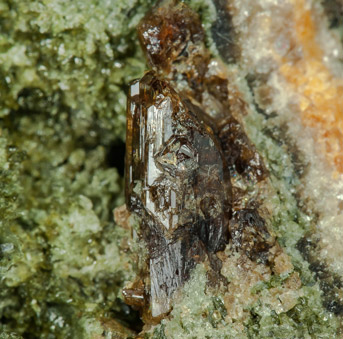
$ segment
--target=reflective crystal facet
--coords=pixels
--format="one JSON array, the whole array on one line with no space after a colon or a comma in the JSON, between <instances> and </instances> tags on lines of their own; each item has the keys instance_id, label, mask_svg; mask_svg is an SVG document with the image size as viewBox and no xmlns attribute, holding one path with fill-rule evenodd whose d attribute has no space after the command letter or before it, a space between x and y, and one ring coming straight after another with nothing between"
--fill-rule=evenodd
<instances>
[{"instance_id":1,"label":"reflective crystal facet","mask_svg":"<svg viewBox=\"0 0 343 339\"><path fill-rule=\"evenodd\" d=\"M144 281L144 294L150 300L143 313L157 319L169 312L175 292L189 277L192 268L199 262L209 262L207 274L209 284L215 286L228 283L221 274L222 261L215 253L223 249L231 237L232 250L240 252L255 261L269 262L269 250L274 244L275 240L269 233L258 211L257 193L250 189L266 178L267 172L261 158L251 143L237 118L244 107L239 99L233 99L235 92L229 94L229 83L226 72L220 69L218 62L212 59L205 45L205 37L199 17L184 4L175 0L165 0L142 20L138 28L138 35L150 66L155 69L131 85L128 100L126 170L126 202L129 210L140 217L140 235L144 240L148 250L147 266L142 268L141 277ZM132 297L137 295L137 288L126 292L126 302L136 307L142 300Z\"/></svg>"},{"instance_id":2,"label":"reflective crystal facet","mask_svg":"<svg viewBox=\"0 0 343 339\"><path fill-rule=\"evenodd\" d=\"M170 310L170 298L176 289L189 277L190 271L198 260L206 255L221 250L228 241L228 225L231 209L231 190L229 174L218 141L213 132L210 121L199 109L180 97L171 87L168 81L159 79L154 72L149 72L140 80L131 85L128 103L127 132L126 195L128 209L142 217L141 231L149 250L151 312L154 318Z\"/></svg>"}]
</instances>

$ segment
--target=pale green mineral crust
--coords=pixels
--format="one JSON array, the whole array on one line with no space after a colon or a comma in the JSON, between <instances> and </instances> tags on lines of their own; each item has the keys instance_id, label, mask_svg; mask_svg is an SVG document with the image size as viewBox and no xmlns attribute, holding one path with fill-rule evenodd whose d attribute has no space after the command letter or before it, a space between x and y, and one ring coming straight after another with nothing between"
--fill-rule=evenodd
<instances>
[{"instance_id":1,"label":"pale green mineral crust","mask_svg":"<svg viewBox=\"0 0 343 339\"><path fill-rule=\"evenodd\" d=\"M0 1L0 247L0 338L84 338L121 333L125 338L128 331L119 325L105 324L108 318L121 319L125 326L132 316L119 299L121 295L120 289L125 281L131 279L133 275L129 258L118 249L125 231L114 225L112 210L123 202L122 177L115 166L123 161L123 143L125 131L126 87L129 82L143 73L145 65L135 37L135 27L153 1L140 0L116 1L49 1Z\"/></svg>"}]
</instances>

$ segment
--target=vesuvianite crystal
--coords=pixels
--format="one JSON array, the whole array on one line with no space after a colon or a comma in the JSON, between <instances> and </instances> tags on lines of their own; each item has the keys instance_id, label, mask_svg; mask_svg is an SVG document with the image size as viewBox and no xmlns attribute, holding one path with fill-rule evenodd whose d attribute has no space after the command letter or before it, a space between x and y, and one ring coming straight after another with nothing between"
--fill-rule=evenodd
<instances>
[{"instance_id":1,"label":"vesuvianite crystal","mask_svg":"<svg viewBox=\"0 0 343 339\"><path fill-rule=\"evenodd\" d=\"M257 210L255 200L243 198L247 193L242 187L232 187L230 175L255 184L265 178L266 172L260 157L249 141L239 123L231 114L228 96L228 80L214 68L204 42L204 34L198 16L183 4L175 1L166 1L145 17L139 26L139 36L149 62L154 71L147 72L143 78L132 83L128 97L126 156L126 201L129 211L140 217L140 235L148 249L147 265L141 269L141 278L130 288L124 290L124 295L128 304L145 308L144 314L156 319L169 312L174 294L188 279L191 271L197 263L206 261L209 265L207 274L211 285L228 284L221 274L222 261L215 254L224 249L231 235L234 250L242 250L251 260L269 261L269 249L275 245L275 240L269 233ZM149 302L144 304L146 298Z\"/></svg>"},{"instance_id":2,"label":"vesuvianite crystal","mask_svg":"<svg viewBox=\"0 0 343 339\"><path fill-rule=\"evenodd\" d=\"M126 173L127 187L126 196L128 209L142 217L141 228L142 236L148 245L150 277L146 284L146 292L151 298L151 315L156 318L170 310L170 299L177 288L187 279L196 262L204 260L206 256L223 249L228 239L228 224L231 211L231 188L228 168L223 157L219 143L206 117L200 109L184 101L171 87L168 81L159 79L154 72L149 72L140 80L131 85L128 103L127 132L127 154Z\"/></svg>"},{"instance_id":3,"label":"vesuvianite crystal","mask_svg":"<svg viewBox=\"0 0 343 339\"><path fill-rule=\"evenodd\" d=\"M163 77L168 78L176 89L188 100L201 108L207 116L211 116L215 124L214 129L220 141L224 155L232 174L237 173L255 181L261 181L266 175L266 171L261 158L251 143L237 120L232 113L233 108L229 101L228 78L216 59L212 59L208 50L205 45L205 36L199 16L183 3L173 0L166 0L147 14L138 27L138 35L150 66Z\"/></svg>"}]
</instances>

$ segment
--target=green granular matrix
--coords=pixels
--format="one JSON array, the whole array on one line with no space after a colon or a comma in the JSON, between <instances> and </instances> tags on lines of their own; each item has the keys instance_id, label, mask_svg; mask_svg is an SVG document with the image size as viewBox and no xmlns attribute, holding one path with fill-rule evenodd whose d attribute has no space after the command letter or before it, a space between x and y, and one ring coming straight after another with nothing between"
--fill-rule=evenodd
<instances>
[{"instance_id":1,"label":"green granular matrix","mask_svg":"<svg viewBox=\"0 0 343 339\"><path fill-rule=\"evenodd\" d=\"M84 338L117 334L124 337L131 332L125 328L138 319L121 301L120 286L133 275L128 257L122 254L119 247L124 231L114 225L112 209L123 203L122 169L125 132L126 86L133 79L142 75L145 63L137 43L135 27L153 2L145 0L115 0L49 1L12 0L0 2L0 338Z\"/></svg>"}]
</instances>

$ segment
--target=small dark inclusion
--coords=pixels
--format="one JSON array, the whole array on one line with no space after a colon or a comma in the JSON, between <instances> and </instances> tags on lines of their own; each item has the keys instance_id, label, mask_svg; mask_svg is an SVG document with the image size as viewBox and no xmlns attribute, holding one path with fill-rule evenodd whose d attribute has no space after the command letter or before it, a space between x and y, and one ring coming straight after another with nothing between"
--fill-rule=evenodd
<instances>
[{"instance_id":1,"label":"small dark inclusion","mask_svg":"<svg viewBox=\"0 0 343 339\"><path fill-rule=\"evenodd\" d=\"M140 231L148 249L148 263L138 287L123 292L127 303L144 309L143 295L149 298L150 308L147 312L154 318L159 318L170 311L173 294L189 277L197 262L209 261L210 269L209 275L220 281L221 262L214 253L224 249L231 236L235 250L241 250L253 260L268 261L268 249L274 244L262 219L255 208L248 206L242 209L233 208L235 197L231 186L230 175L239 175L255 183L265 178L266 171L261 158L249 141L240 125L231 114L228 99L228 80L209 73L210 55L204 44L204 34L199 17L186 6L176 1L165 1L144 18L138 28L139 37L152 71L145 74L143 78L132 83L128 97L126 156L126 203L129 211L140 217ZM210 115L206 112L210 105L212 109Z\"/></svg>"}]
</instances>

